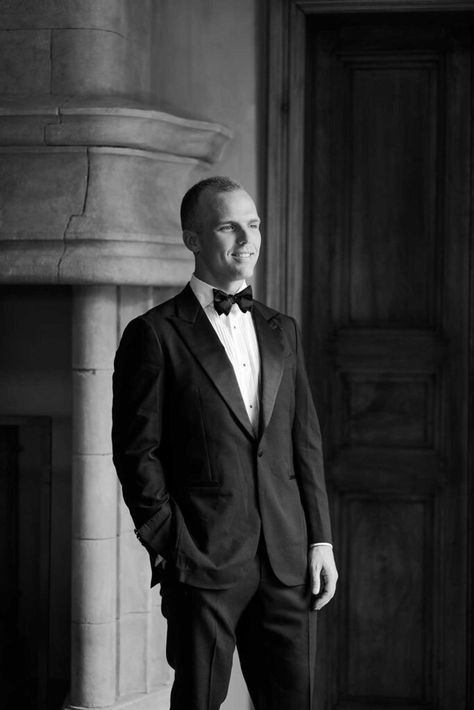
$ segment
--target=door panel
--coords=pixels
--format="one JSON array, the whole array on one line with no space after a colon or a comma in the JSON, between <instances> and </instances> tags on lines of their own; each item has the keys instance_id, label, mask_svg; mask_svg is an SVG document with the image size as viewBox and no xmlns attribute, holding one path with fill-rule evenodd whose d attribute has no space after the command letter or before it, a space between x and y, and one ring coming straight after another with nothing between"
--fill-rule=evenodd
<instances>
[{"instance_id":1,"label":"door panel","mask_svg":"<svg viewBox=\"0 0 474 710\"><path fill-rule=\"evenodd\" d=\"M351 215L351 232L349 256L349 322L355 324L397 322L424 327L433 321L434 299L433 276L437 253L436 226L436 140L436 110L438 87L436 79L436 57L422 57L408 53L397 58L383 51L368 58L351 53L341 58L345 80L353 85L345 87L352 101L352 116L350 121L352 150L351 183L348 187Z\"/></svg>"},{"instance_id":2,"label":"door panel","mask_svg":"<svg viewBox=\"0 0 474 710\"><path fill-rule=\"evenodd\" d=\"M425 534L425 520L427 512L423 500L413 500L409 506L404 499L378 500L354 497L347 505L348 524L351 534L348 576L354 604L348 606L347 667L347 692L354 696L360 695L399 698L422 695L424 676L424 639L419 631L425 611L424 607L422 569L417 561L423 558L426 547ZM387 633L390 640L390 673L386 673L387 657Z\"/></svg>"},{"instance_id":3,"label":"door panel","mask_svg":"<svg viewBox=\"0 0 474 710\"><path fill-rule=\"evenodd\" d=\"M467 547L467 435L470 170L470 27L427 15L415 17L315 20L310 29L309 142L311 194L308 199L305 288L305 328L310 371L322 417L329 483L334 503L336 550L341 574L337 605L323 620L318 668L319 707L358 710L368 707L466 709ZM324 651L333 648L333 659Z\"/></svg>"}]
</instances>

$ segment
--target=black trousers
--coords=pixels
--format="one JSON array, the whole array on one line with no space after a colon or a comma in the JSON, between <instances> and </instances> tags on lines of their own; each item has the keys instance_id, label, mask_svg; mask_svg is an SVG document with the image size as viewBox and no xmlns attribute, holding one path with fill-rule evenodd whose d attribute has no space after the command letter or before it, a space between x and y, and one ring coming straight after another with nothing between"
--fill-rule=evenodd
<instances>
[{"instance_id":1,"label":"black trousers","mask_svg":"<svg viewBox=\"0 0 474 710\"><path fill-rule=\"evenodd\" d=\"M262 544L257 556L239 583L229 589L215 590L195 588L177 581L171 567L167 566L161 586L163 613L168 622L167 645L167 660L175 671L170 710L218 710L226 696L230 678L234 650L237 645L243 674L256 710L311 710L315 659L316 613L310 610L311 594L309 584L292 587L284 586L273 573Z\"/></svg>"}]
</instances>

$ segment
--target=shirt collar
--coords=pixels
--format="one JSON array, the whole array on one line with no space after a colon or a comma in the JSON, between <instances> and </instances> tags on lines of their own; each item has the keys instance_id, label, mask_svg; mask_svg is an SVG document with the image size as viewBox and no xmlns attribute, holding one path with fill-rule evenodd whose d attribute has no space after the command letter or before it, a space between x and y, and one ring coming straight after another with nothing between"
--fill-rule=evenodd
<instances>
[{"instance_id":1,"label":"shirt collar","mask_svg":"<svg viewBox=\"0 0 474 710\"><path fill-rule=\"evenodd\" d=\"M215 287L199 279L193 274L190 280L190 286L194 294L203 308L213 304L214 298L213 290ZM235 293L239 292L246 288L247 284L244 279Z\"/></svg>"}]
</instances>

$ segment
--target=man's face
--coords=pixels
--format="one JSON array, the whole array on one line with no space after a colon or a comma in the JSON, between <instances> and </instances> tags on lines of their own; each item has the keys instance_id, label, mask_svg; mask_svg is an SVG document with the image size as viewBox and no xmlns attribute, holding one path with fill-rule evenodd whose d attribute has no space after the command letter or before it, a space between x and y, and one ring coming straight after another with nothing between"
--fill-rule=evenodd
<instances>
[{"instance_id":1,"label":"man's face","mask_svg":"<svg viewBox=\"0 0 474 710\"><path fill-rule=\"evenodd\" d=\"M214 193L210 191L204 192L200 198L196 231L187 233L186 244L195 254L196 266L195 275L203 281L227 291L237 288L243 280L252 276L258 258L261 240L259 219L255 204L249 195L243 189L233 191Z\"/></svg>"}]
</instances>

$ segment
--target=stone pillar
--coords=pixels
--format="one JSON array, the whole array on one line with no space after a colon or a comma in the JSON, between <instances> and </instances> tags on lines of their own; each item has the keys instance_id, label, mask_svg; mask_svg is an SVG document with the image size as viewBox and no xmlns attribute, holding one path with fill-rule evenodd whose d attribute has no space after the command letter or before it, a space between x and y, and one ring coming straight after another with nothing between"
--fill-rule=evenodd
<instances>
[{"instance_id":1,"label":"stone pillar","mask_svg":"<svg viewBox=\"0 0 474 710\"><path fill-rule=\"evenodd\" d=\"M116 698L117 537L117 481L112 462L110 433L111 421L112 370L116 339L116 289L112 286L75 287L74 296L72 329L73 423L73 503L72 538L72 669L70 702L72 706L87 707L107 706L113 704Z\"/></svg>"},{"instance_id":2,"label":"stone pillar","mask_svg":"<svg viewBox=\"0 0 474 710\"><path fill-rule=\"evenodd\" d=\"M1 72L1 93L29 97L49 94L68 98L82 96L102 97L107 95L124 96L147 100L150 94L150 50L153 26L151 21L153 0L41 0L23 0L19 2L0 0L0 63L5 65L5 71Z\"/></svg>"},{"instance_id":3,"label":"stone pillar","mask_svg":"<svg viewBox=\"0 0 474 710\"><path fill-rule=\"evenodd\" d=\"M118 631L120 642L117 647L118 684L117 693L119 698L134 698L134 703L140 703L140 708L149 707L155 710L166 710L169 706L169 692L172 675L165 656L166 623L161 613L161 598L158 588L150 589L150 568L148 554L137 541L131 516L119 491L118 556L117 584L118 596ZM165 290L134 286L123 286L118 289L118 330L119 336L130 320L170 296Z\"/></svg>"},{"instance_id":4,"label":"stone pillar","mask_svg":"<svg viewBox=\"0 0 474 710\"><path fill-rule=\"evenodd\" d=\"M135 538L131 518L123 502L112 460L110 431L111 427L112 375L117 336L131 317L154 305L150 287L76 286L74 290L72 332L73 418L73 507L72 530L72 634L71 691L66 710L106 707L125 707L140 710L164 710L168 707L171 675L164 658L165 624L161 616L158 590L149 590L150 569L147 555Z\"/></svg>"}]
</instances>

